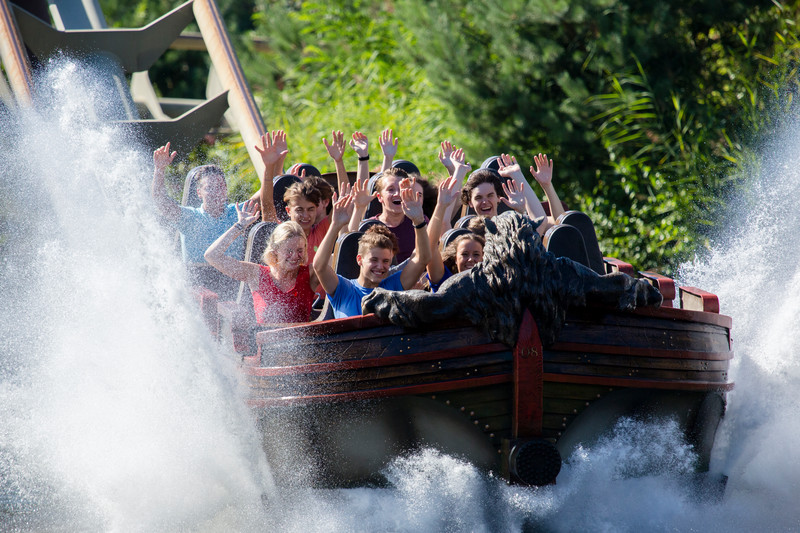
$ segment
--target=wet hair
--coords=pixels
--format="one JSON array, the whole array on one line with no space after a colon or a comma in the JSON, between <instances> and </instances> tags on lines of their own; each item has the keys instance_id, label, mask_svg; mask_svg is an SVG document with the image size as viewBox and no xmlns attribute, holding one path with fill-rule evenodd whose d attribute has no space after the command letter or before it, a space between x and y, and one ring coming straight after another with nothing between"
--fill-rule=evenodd
<instances>
[{"instance_id":1,"label":"wet hair","mask_svg":"<svg viewBox=\"0 0 800 533\"><path fill-rule=\"evenodd\" d=\"M375 190L381 193L385 185L384 184L384 178L391 176L397 176L402 180L411 176L402 169L397 167L393 167L383 172L380 178L376 181L375 186Z\"/></svg>"},{"instance_id":2,"label":"wet hair","mask_svg":"<svg viewBox=\"0 0 800 533\"><path fill-rule=\"evenodd\" d=\"M319 206L321 198L321 191L309 181L301 181L293 184L285 191L283 199L286 204L289 205L300 198L302 198L312 203L317 206Z\"/></svg>"},{"instance_id":3,"label":"wet hair","mask_svg":"<svg viewBox=\"0 0 800 533\"><path fill-rule=\"evenodd\" d=\"M222 168L215 164L210 164L206 165L203 165L192 168L187 175L187 179L193 180L198 189L208 178L217 176L225 180L225 174Z\"/></svg>"},{"instance_id":4,"label":"wet hair","mask_svg":"<svg viewBox=\"0 0 800 533\"><path fill-rule=\"evenodd\" d=\"M462 242L469 240L479 243L483 249L485 246L485 240L482 236L470 233L467 233L459 236L450 243L445 249L442 254L442 260L444 264L452 273L456 273L456 261L458 245Z\"/></svg>"},{"instance_id":5,"label":"wet hair","mask_svg":"<svg viewBox=\"0 0 800 533\"><path fill-rule=\"evenodd\" d=\"M399 246L397 238L384 224L374 224L368 228L366 232L359 238L358 254L364 256L373 248L382 248L391 250L394 255L399 251Z\"/></svg>"},{"instance_id":6,"label":"wet hair","mask_svg":"<svg viewBox=\"0 0 800 533\"><path fill-rule=\"evenodd\" d=\"M476 216L469 220L467 227L471 232L481 237L485 237L486 230L485 223L485 218L481 216Z\"/></svg>"},{"instance_id":7,"label":"wet hair","mask_svg":"<svg viewBox=\"0 0 800 533\"><path fill-rule=\"evenodd\" d=\"M266 248L262 256L262 262L271 267L277 264L277 249L286 241L295 237L301 237L307 243L307 239L304 230L298 223L291 221L287 221L278 225L269 236ZM306 265L308 261L307 248L306 249L306 254L303 260L302 264Z\"/></svg>"},{"instance_id":8,"label":"wet hair","mask_svg":"<svg viewBox=\"0 0 800 533\"><path fill-rule=\"evenodd\" d=\"M318 176L314 175L307 175L303 181L309 183L314 187L320 192L320 196L321 200L331 200L334 192L334 188L324 179Z\"/></svg>"},{"instance_id":9,"label":"wet hair","mask_svg":"<svg viewBox=\"0 0 800 533\"><path fill-rule=\"evenodd\" d=\"M500 175L495 171L488 169L479 169L471 173L461 192L461 199L463 204L469 206L470 204L472 191L478 186L484 183L488 183L493 184L496 193L498 197L504 196L502 189L502 183Z\"/></svg>"}]
</instances>

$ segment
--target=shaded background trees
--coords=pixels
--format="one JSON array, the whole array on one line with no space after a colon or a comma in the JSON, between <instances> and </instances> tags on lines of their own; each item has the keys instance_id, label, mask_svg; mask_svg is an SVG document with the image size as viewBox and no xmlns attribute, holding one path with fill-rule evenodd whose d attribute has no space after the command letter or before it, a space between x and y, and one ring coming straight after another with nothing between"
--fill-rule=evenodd
<instances>
[{"instance_id":1,"label":"shaded background trees","mask_svg":"<svg viewBox=\"0 0 800 533\"><path fill-rule=\"evenodd\" d=\"M434 155L439 141L446 138L465 147L474 165L491 155L506 151L529 163L535 153L546 152L556 159L556 186L569 207L585 210L595 221L604 253L632 261L639 267L666 270L707 244L720 207L746 179L760 141L796 114L797 65L800 48L794 23L800 14L800 2L673 0L658 2L638 0L499 0L489 3L460 0L387 0L378 3L343 0L320 2L223 0L219 3L269 128L284 127L290 135L291 159L312 162L326 171L330 165L320 139L334 129L366 131L376 152L379 130L392 126L401 140L399 157L415 161L425 173L440 171ZM150 74L162 92L187 90L202 73L203 59L169 53ZM101 2L110 23L138 26L179 4L166 0L108 0ZM241 150L233 139L217 145L208 155L230 159L244 168ZM269 51L257 53L250 44L252 35L267 39ZM241 183L254 185L252 175Z\"/></svg>"}]
</instances>

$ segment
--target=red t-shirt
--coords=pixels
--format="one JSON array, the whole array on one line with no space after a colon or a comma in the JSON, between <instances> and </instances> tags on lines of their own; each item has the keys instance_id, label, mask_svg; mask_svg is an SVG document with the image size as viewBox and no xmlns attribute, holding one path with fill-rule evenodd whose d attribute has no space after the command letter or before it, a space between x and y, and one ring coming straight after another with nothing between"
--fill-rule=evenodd
<instances>
[{"instance_id":1,"label":"red t-shirt","mask_svg":"<svg viewBox=\"0 0 800 533\"><path fill-rule=\"evenodd\" d=\"M315 296L310 286L310 273L307 265L301 266L298 272L294 287L286 292L281 291L275 284L268 266L259 265L261 273L258 290L252 293L256 319L258 323L279 323L308 322L310 317L312 305Z\"/></svg>"}]
</instances>

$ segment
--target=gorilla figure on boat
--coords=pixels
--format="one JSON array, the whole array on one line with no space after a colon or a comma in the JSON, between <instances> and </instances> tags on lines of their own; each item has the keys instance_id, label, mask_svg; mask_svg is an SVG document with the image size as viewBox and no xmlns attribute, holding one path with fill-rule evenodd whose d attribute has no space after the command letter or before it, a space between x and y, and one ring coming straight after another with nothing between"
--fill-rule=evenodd
<instances>
[{"instance_id":1,"label":"gorilla figure on boat","mask_svg":"<svg viewBox=\"0 0 800 533\"><path fill-rule=\"evenodd\" d=\"M663 298L657 289L645 281L633 278L623 273L600 275L588 268L567 258L555 256L544 249L534 221L511 211L486 220L486 242L483 261L470 270L456 274L444 282L437 293L416 290L400 292L377 288L362 300L363 313L373 313L398 325L416 327L442 320L462 318L475 325L484 326L494 340L514 346L525 308L530 310L537 324L542 342L547 345L555 341L570 307L591 304L631 311L638 306L659 306Z\"/></svg>"}]
</instances>

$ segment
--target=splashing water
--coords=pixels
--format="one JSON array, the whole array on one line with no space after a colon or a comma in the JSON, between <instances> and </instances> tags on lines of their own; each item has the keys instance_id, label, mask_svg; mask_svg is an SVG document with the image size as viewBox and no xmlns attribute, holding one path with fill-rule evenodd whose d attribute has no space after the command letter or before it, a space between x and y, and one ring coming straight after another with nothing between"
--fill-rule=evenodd
<instances>
[{"instance_id":1,"label":"splashing water","mask_svg":"<svg viewBox=\"0 0 800 533\"><path fill-rule=\"evenodd\" d=\"M170 245L174 238L159 225L148 193L148 153L119 132L93 119L87 109L104 100L86 66L64 61L51 65L39 83L36 109L2 118L2 161L3 231L0 332L0 492L8 502L0 521L24 529L140 531L202 529L226 516L227 526L245 525L262 513L261 496L271 490L271 479L249 412L243 403L235 360L217 348L197 313Z\"/></svg>"},{"instance_id":2,"label":"splashing water","mask_svg":"<svg viewBox=\"0 0 800 533\"><path fill-rule=\"evenodd\" d=\"M186 287L170 233L159 225L149 195L151 151L102 122L104 90L86 66L62 59L40 74L35 109L0 119L0 530L45 531L524 531L713 531L792 530L800 527L800 513L793 505L800 480L798 402L794 393L800 383L796 329L800 304L786 288L800 277L800 215L788 199L800 194L800 155L796 142L766 155L762 171L732 209L730 219L739 223L706 260L684 265L680 281L719 294L723 313L733 316L736 358L730 372L736 382L712 457L712 471L730 476L724 497L717 501L695 491L691 472L694 456L672 420L620 421L606 437L590 447L579 448L565 464L556 485L539 488L509 486L459 459L428 449L396 460L387 470L389 488L326 490L274 487L251 414L245 406L234 356L221 350L209 336Z\"/></svg>"}]
</instances>

